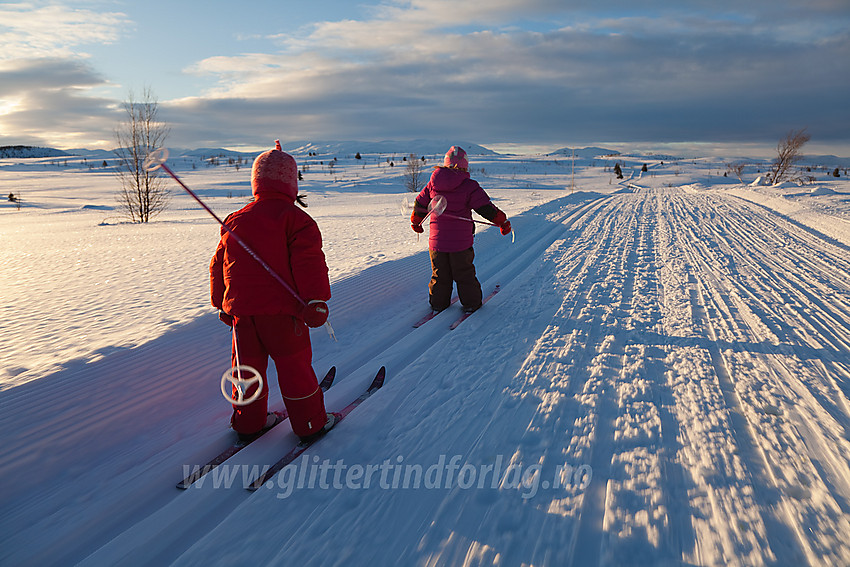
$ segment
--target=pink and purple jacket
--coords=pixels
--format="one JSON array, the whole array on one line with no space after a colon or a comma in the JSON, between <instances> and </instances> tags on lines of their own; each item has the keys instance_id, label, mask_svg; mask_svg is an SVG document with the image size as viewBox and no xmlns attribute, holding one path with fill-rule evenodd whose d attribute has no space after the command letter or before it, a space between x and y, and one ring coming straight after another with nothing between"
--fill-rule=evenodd
<instances>
[{"instance_id":1,"label":"pink and purple jacket","mask_svg":"<svg viewBox=\"0 0 850 567\"><path fill-rule=\"evenodd\" d=\"M430 216L429 249L440 252L459 252L473 246L474 226L471 211L491 204L490 198L475 180L471 179L469 172L453 168L439 167L432 174L430 180L416 198L415 207L426 210L431 200L438 195L442 195L446 201L445 215ZM452 218L446 215L458 216L468 220Z\"/></svg>"}]
</instances>

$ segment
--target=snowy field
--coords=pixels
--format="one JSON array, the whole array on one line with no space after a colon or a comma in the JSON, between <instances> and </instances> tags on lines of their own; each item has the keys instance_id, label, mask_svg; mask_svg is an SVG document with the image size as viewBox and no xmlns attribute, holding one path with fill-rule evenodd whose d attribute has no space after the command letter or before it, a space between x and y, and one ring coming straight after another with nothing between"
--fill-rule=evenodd
<instances>
[{"instance_id":1,"label":"snowy field","mask_svg":"<svg viewBox=\"0 0 850 567\"><path fill-rule=\"evenodd\" d=\"M650 157L580 158L574 171L566 156L471 156L472 174L514 223L516 243L493 228L478 231L475 263L486 294L498 283L502 292L454 331L447 330L460 308L453 308L416 330L411 325L427 311L428 239L416 237L401 212L403 161L390 168L385 155L296 157L309 166L301 186L324 237L334 296L329 305L338 343L314 329L314 367L319 375L335 364L338 380L325 398L331 411L357 397L380 366L388 368L386 385L303 457L254 494L243 489L252 473L275 462L296 440L283 423L185 492L173 487L187 468L202 464L230 444L229 411L218 384L229 365L229 333L208 303L208 264L218 239L218 225L175 185L170 209L147 226L125 223L114 206L115 178L100 167L61 158L0 160L0 291L0 484L0 564L5 565L577 565L850 565L850 182L817 169L813 186L750 186L760 174L758 163L746 168L743 183L724 175L724 160ZM249 164L214 166L179 158L172 161L177 173L222 217L249 199ZM22 208L4 199L10 191L22 195ZM619 161L627 179L616 180L611 169ZM273 379L271 407L283 405Z\"/></svg>"}]
</instances>

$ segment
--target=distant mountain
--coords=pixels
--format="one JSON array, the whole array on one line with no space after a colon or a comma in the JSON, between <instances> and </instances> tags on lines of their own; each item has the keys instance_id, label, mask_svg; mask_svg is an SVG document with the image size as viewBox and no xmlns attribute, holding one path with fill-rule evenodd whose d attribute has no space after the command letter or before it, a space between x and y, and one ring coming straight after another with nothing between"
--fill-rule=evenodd
<instances>
[{"instance_id":1,"label":"distant mountain","mask_svg":"<svg viewBox=\"0 0 850 567\"><path fill-rule=\"evenodd\" d=\"M63 151L51 148L38 147L34 146L15 145L13 146L0 146L0 158L33 158L56 157L68 156L69 154Z\"/></svg>"},{"instance_id":2,"label":"distant mountain","mask_svg":"<svg viewBox=\"0 0 850 567\"><path fill-rule=\"evenodd\" d=\"M831 155L804 155L800 161L800 164L825 166L826 167L834 167L845 168L850 167L850 158L844 158Z\"/></svg>"},{"instance_id":3,"label":"distant mountain","mask_svg":"<svg viewBox=\"0 0 850 567\"><path fill-rule=\"evenodd\" d=\"M196 149L176 148L168 148L170 158L181 157L207 159L213 157L240 157L253 159L260 152L243 152L221 148L200 148ZM113 160L117 158L114 150L92 149L68 149L65 153L81 158L102 160L100 159Z\"/></svg>"},{"instance_id":4,"label":"distant mountain","mask_svg":"<svg viewBox=\"0 0 850 567\"><path fill-rule=\"evenodd\" d=\"M592 159L600 156L617 155L621 154L618 151L599 147L587 147L583 148L562 148L548 154L546 155L572 156L574 151L577 158L588 159Z\"/></svg>"},{"instance_id":5,"label":"distant mountain","mask_svg":"<svg viewBox=\"0 0 850 567\"><path fill-rule=\"evenodd\" d=\"M459 145L471 155L499 155L498 153L479 145L462 141L436 140L419 140L396 141L390 140L376 142L346 141L295 141L282 143L283 150L297 157L313 153L322 156L331 156L336 157L353 156L359 153L403 156L408 154L425 155L442 155L453 145ZM168 148L171 159L179 157L205 159L216 157L241 157L252 160L265 149L249 152L220 148L212 148L207 147L194 149L184 148ZM116 159L113 150L72 149L55 155L71 155L93 159ZM47 151L61 152L59 150L43 149ZM31 157L45 157L43 156L27 156Z\"/></svg>"},{"instance_id":6,"label":"distant mountain","mask_svg":"<svg viewBox=\"0 0 850 567\"><path fill-rule=\"evenodd\" d=\"M298 157L313 152L321 156L342 157L364 154L395 155L401 157L409 154L422 155L442 155L453 145L460 145L471 155L501 155L496 152L480 145L462 141L417 139L419 140L369 142L355 141L321 141L317 142L297 141L281 144L284 150ZM115 160L116 156L113 150L79 148L64 150L37 146L11 145L0 147L0 158L28 158L77 157L92 160ZM214 157L240 157L252 161L262 150L248 152L219 148L169 148L171 158L182 157L186 158L207 159ZM671 160L680 158L658 154L624 154L615 150L599 147L570 148L565 147L545 155L571 157L574 151L578 159L594 159L604 156L627 156ZM831 155L804 155L800 165L846 168L850 167L850 158ZM773 160L769 158L755 160L743 157L739 159L768 163Z\"/></svg>"},{"instance_id":7,"label":"distant mountain","mask_svg":"<svg viewBox=\"0 0 850 567\"><path fill-rule=\"evenodd\" d=\"M497 152L476 144L458 140L388 140L376 142L346 141L331 142L333 141L318 142L298 141L282 143L282 148L289 153L297 155L303 155L312 152L321 155L330 155L339 156L360 154L395 154L401 156L409 154L422 155L443 155L451 146L456 145L462 147L469 155L498 155Z\"/></svg>"},{"instance_id":8,"label":"distant mountain","mask_svg":"<svg viewBox=\"0 0 850 567\"><path fill-rule=\"evenodd\" d=\"M95 159L99 160L104 159L115 159L116 156L112 150L94 149L86 149L78 148L76 149L70 149L65 151L70 155L90 159Z\"/></svg>"},{"instance_id":9,"label":"distant mountain","mask_svg":"<svg viewBox=\"0 0 850 567\"><path fill-rule=\"evenodd\" d=\"M252 159L262 152L248 152L233 150L222 148L205 148L191 149L169 148L171 157L195 157L205 159L216 157L240 157Z\"/></svg>"}]
</instances>

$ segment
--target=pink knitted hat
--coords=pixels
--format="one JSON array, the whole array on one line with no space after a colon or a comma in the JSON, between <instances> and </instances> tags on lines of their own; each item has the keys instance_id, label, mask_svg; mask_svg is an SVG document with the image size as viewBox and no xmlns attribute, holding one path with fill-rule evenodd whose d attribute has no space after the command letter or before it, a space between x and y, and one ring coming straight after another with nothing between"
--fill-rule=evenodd
<instances>
[{"instance_id":1,"label":"pink knitted hat","mask_svg":"<svg viewBox=\"0 0 850 567\"><path fill-rule=\"evenodd\" d=\"M466 158L466 153L460 146L452 146L445 156L444 161L444 166L449 167L455 167L464 169L468 168L468 162Z\"/></svg>"},{"instance_id":2,"label":"pink knitted hat","mask_svg":"<svg viewBox=\"0 0 850 567\"><path fill-rule=\"evenodd\" d=\"M295 200L298 194L297 165L293 157L281 150L280 142L275 140L275 149L266 151L258 156L253 163L251 182L253 194L257 197L270 194L280 194Z\"/></svg>"}]
</instances>

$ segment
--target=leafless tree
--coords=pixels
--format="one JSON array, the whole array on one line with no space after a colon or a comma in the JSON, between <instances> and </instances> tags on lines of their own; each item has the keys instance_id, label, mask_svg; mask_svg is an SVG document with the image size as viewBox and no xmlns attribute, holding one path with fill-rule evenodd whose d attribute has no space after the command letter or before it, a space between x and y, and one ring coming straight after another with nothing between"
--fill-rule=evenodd
<instances>
[{"instance_id":1,"label":"leafless tree","mask_svg":"<svg viewBox=\"0 0 850 567\"><path fill-rule=\"evenodd\" d=\"M802 175L795 171L793 166L802 158L802 148L811 138L805 128L798 130L792 130L788 132L784 138L779 141L777 148L777 157L773 164L769 173L769 179L774 186L786 180L798 181L802 180Z\"/></svg>"},{"instance_id":2,"label":"leafless tree","mask_svg":"<svg viewBox=\"0 0 850 567\"><path fill-rule=\"evenodd\" d=\"M410 154L406 162L406 167L404 175L405 185L409 192L418 193L424 187L423 176L424 163L413 154Z\"/></svg>"},{"instance_id":3,"label":"leafless tree","mask_svg":"<svg viewBox=\"0 0 850 567\"><path fill-rule=\"evenodd\" d=\"M727 164L727 172L732 173L736 176L741 183L744 183L742 176L744 170L747 165L743 162L735 162L737 163Z\"/></svg>"},{"instance_id":4,"label":"leafless tree","mask_svg":"<svg viewBox=\"0 0 850 567\"><path fill-rule=\"evenodd\" d=\"M131 90L123 106L125 113L124 119L115 130L115 137L118 147L114 151L118 159L116 165L116 174L122 186L117 198L120 209L132 222L145 223L165 209L169 199L165 179L159 176L159 170L150 173L144 167L144 162L149 152L163 146L170 130L167 125L157 119L158 103L150 88L145 87L141 100L136 100Z\"/></svg>"}]
</instances>

